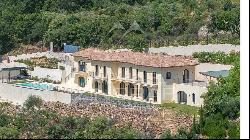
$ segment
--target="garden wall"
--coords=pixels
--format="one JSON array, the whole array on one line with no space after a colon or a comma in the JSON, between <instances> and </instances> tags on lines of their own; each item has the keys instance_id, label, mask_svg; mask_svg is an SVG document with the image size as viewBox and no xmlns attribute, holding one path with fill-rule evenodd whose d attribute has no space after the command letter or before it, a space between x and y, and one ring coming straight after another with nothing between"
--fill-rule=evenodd
<instances>
[{"instance_id":1,"label":"garden wall","mask_svg":"<svg viewBox=\"0 0 250 140\"><path fill-rule=\"evenodd\" d=\"M51 69L38 67L34 67L34 70L29 72L31 76L32 77L36 77L40 79L43 78L47 78L54 81L61 81L62 79L62 70L56 69Z\"/></svg>"},{"instance_id":2,"label":"garden wall","mask_svg":"<svg viewBox=\"0 0 250 140\"><path fill-rule=\"evenodd\" d=\"M60 92L52 91L43 91L31 89L24 88L20 87L16 87L13 85L0 83L0 99L5 101L12 102L15 104L17 104L22 105L25 101L30 95L35 95L40 97L45 101L57 102L58 101L63 103L70 104L71 102L71 94L64 93Z\"/></svg>"}]
</instances>

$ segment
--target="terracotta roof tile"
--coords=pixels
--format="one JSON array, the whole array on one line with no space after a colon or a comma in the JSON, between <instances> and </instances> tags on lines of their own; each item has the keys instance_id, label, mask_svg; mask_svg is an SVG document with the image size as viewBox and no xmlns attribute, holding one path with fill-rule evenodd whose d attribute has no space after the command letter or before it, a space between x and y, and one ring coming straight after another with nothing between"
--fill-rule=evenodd
<instances>
[{"instance_id":1,"label":"terracotta roof tile","mask_svg":"<svg viewBox=\"0 0 250 140\"><path fill-rule=\"evenodd\" d=\"M198 65L198 61L195 59L189 56L174 56L158 54L151 54L138 52L126 51L114 52L116 51L110 52L112 51L106 51L94 48L90 48L79 51L73 54L73 56L78 57L83 57L90 60L103 61L113 62L117 62L130 63L136 65L154 67L170 67L185 66L189 66Z\"/></svg>"}]
</instances>

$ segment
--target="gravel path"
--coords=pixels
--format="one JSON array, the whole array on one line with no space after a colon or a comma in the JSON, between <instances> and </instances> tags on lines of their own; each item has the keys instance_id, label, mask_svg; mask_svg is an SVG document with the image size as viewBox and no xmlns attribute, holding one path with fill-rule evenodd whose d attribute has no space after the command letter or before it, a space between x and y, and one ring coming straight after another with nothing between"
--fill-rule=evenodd
<instances>
[{"instance_id":1,"label":"gravel path","mask_svg":"<svg viewBox=\"0 0 250 140\"><path fill-rule=\"evenodd\" d=\"M149 48L149 52L154 53L166 53L170 55L183 55L190 56L195 52L222 52L229 53L230 51L234 51L239 52L240 50L240 45L222 44L211 44L207 45L191 45L187 46L171 47L167 47L153 48Z\"/></svg>"}]
</instances>

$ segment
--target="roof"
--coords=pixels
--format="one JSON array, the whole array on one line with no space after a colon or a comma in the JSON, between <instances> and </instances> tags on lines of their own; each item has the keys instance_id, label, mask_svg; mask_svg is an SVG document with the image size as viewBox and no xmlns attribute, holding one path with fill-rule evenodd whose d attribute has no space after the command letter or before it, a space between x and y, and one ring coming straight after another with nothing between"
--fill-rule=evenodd
<instances>
[{"instance_id":1,"label":"roof","mask_svg":"<svg viewBox=\"0 0 250 140\"><path fill-rule=\"evenodd\" d=\"M199 72L203 75L208 76L216 78L223 77L227 77L229 74L229 70L222 70L220 71L213 71L203 72Z\"/></svg>"},{"instance_id":2,"label":"roof","mask_svg":"<svg viewBox=\"0 0 250 140\"><path fill-rule=\"evenodd\" d=\"M21 63L14 62L12 63L0 63L0 71L12 70L16 70L25 69L28 67L26 65Z\"/></svg>"},{"instance_id":3,"label":"roof","mask_svg":"<svg viewBox=\"0 0 250 140\"><path fill-rule=\"evenodd\" d=\"M75 52L79 51L80 47L80 46L69 45L65 45L64 48L64 52L67 53L75 53Z\"/></svg>"},{"instance_id":4,"label":"roof","mask_svg":"<svg viewBox=\"0 0 250 140\"><path fill-rule=\"evenodd\" d=\"M103 61L108 62L115 62L128 63L141 66L156 67L162 68L171 67L190 66L198 65L198 61L195 59L191 57L187 56L174 56L158 54L151 54L138 52L126 51L106 51L98 49L92 48L88 48L73 54L74 57L81 57L85 58L89 60Z\"/></svg>"}]
</instances>

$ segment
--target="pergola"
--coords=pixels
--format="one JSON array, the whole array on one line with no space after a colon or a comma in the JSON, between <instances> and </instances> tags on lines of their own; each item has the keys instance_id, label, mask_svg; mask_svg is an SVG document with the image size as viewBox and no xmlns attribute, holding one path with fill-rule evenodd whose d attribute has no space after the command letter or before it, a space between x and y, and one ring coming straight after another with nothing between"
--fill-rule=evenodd
<instances>
[{"instance_id":1,"label":"pergola","mask_svg":"<svg viewBox=\"0 0 250 140\"><path fill-rule=\"evenodd\" d=\"M1 63L0 66L0 72L2 81L3 83L4 75L3 77L4 72L7 72L8 73L8 77L7 80L10 81L12 77L11 76L11 71L17 71L19 70L21 74L22 69L23 70L26 70L27 68L28 67L24 64L20 63Z\"/></svg>"},{"instance_id":2,"label":"pergola","mask_svg":"<svg viewBox=\"0 0 250 140\"><path fill-rule=\"evenodd\" d=\"M217 78L215 79L222 77L227 77L229 74L229 70L223 70L219 71L213 71L201 72L199 73L207 77L210 77L210 81L211 79L212 78Z\"/></svg>"}]
</instances>

